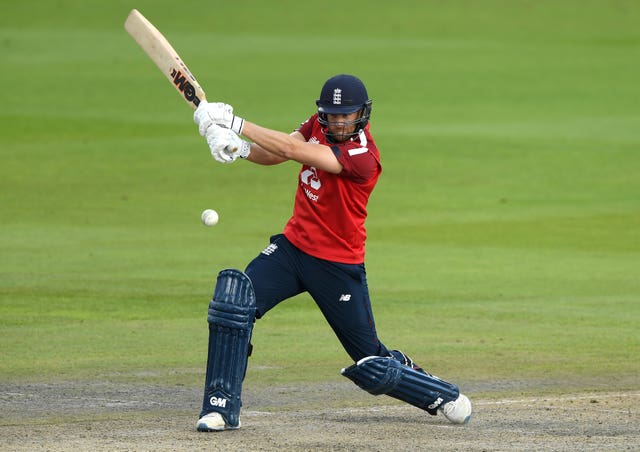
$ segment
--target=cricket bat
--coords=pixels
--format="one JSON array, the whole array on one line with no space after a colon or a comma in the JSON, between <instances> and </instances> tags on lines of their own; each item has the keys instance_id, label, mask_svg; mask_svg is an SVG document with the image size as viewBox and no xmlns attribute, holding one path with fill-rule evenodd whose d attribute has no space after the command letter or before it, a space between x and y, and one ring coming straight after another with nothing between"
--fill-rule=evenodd
<instances>
[{"instance_id":1,"label":"cricket bat","mask_svg":"<svg viewBox=\"0 0 640 452\"><path fill-rule=\"evenodd\" d=\"M125 27L127 31L144 51L153 61L187 103L195 110L202 101L206 101L205 92L176 51L169 42L150 21L145 18L137 9L133 9L129 14L125 22Z\"/></svg>"}]
</instances>

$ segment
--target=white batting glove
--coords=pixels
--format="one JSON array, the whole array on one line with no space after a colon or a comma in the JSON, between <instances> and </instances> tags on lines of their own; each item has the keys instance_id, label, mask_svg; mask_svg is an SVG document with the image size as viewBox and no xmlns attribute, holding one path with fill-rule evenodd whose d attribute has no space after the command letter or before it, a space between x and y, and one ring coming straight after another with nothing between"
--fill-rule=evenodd
<instances>
[{"instance_id":1,"label":"white batting glove","mask_svg":"<svg viewBox=\"0 0 640 452\"><path fill-rule=\"evenodd\" d=\"M212 123L222 127L233 130L236 134L241 134L244 123L244 119L233 114L233 106L219 102L211 103L202 100L194 113L194 121L199 127L199 132L201 136L205 136L207 130Z\"/></svg>"},{"instance_id":2,"label":"white batting glove","mask_svg":"<svg viewBox=\"0 0 640 452\"><path fill-rule=\"evenodd\" d=\"M205 137L209 146L212 157L219 162L224 163L231 163L240 158L247 158L250 153L250 143L241 139L235 132L227 128L221 127L215 124L210 124L205 133Z\"/></svg>"}]
</instances>

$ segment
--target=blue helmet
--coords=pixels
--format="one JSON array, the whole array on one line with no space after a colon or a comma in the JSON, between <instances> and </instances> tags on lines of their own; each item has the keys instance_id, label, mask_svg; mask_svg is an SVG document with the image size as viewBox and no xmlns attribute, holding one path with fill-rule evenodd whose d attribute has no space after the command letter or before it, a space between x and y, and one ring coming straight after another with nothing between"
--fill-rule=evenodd
<instances>
[{"instance_id":1,"label":"blue helmet","mask_svg":"<svg viewBox=\"0 0 640 452\"><path fill-rule=\"evenodd\" d=\"M318 118L319 122L323 127L323 132L327 138L331 140L332 138L326 129L328 125L327 114L348 114L360 111L361 115L352 123L356 125L354 132L350 136L358 135L359 131L364 129L369 121L372 107L372 101L368 96L367 91L362 81L356 77L351 75L342 74L332 77L326 81L321 90L320 97L316 102L318 109Z\"/></svg>"}]
</instances>

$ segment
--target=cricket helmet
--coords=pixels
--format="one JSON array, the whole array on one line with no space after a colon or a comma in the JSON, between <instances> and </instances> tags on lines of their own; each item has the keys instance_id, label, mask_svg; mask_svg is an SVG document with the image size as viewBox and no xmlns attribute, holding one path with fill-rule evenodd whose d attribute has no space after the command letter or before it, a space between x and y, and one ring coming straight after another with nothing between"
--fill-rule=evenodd
<instances>
[{"instance_id":1,"label":"cricket helmet","mask_svg":"<svg viewBox=\"0 0 640 452\"><path fill-rule=\"evenodd\" d=\"M326 81L321 90L320 97L316 102L318 109L318 119L323 129L323 133L332 142L332 137L327 130L328 123L327 114L348 114L360 111L360 115L355 121L346 125L356 124L355 129L351 136L357 135L359 131L364 129L369 121L372 107L372 101L368 96L367 91L362 81L356 77L351 75L341 74L330 78Z\"/></svg>"}]
</instances>

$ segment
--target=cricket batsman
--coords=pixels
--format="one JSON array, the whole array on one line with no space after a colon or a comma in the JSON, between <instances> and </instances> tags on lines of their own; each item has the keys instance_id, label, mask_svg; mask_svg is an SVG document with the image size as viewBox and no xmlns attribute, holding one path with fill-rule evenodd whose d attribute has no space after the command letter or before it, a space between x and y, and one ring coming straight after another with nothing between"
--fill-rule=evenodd
<instances>
[{"instance_id":1,"label":"cricket batsman","mask_svg":"<svg viewBox=\"0 0 640 452\"><path fill-rule=\"evenodd\" d=\"M202 101L193 116L201 135L206 138L213 158L227 165L240 159L262 165L273 165L292 160L300 164L292 216L286 223L282 232L271 236L270 242L243 270L227 269L219 273L208 312L209 340L203 404L197 424L198 431L220 431L240 428L241 390L251 349L251 333L256 320L261 318L281 302L304 292L310 294L352 361L341 373L362 389L374 395L385 394L408 403L433 415L440 413L452 423L463 424L469 421L472 411L471 403L456 385L432 376L399 350L388 349L377 336L365 272L365 251L367 203L382 171L379 151L369 129L372 102L362 81L353 75L340 74L329 78L322 87L315 112L290 134L266 128L234 114L232 105Z\"/></svg>"}]
</instances>

